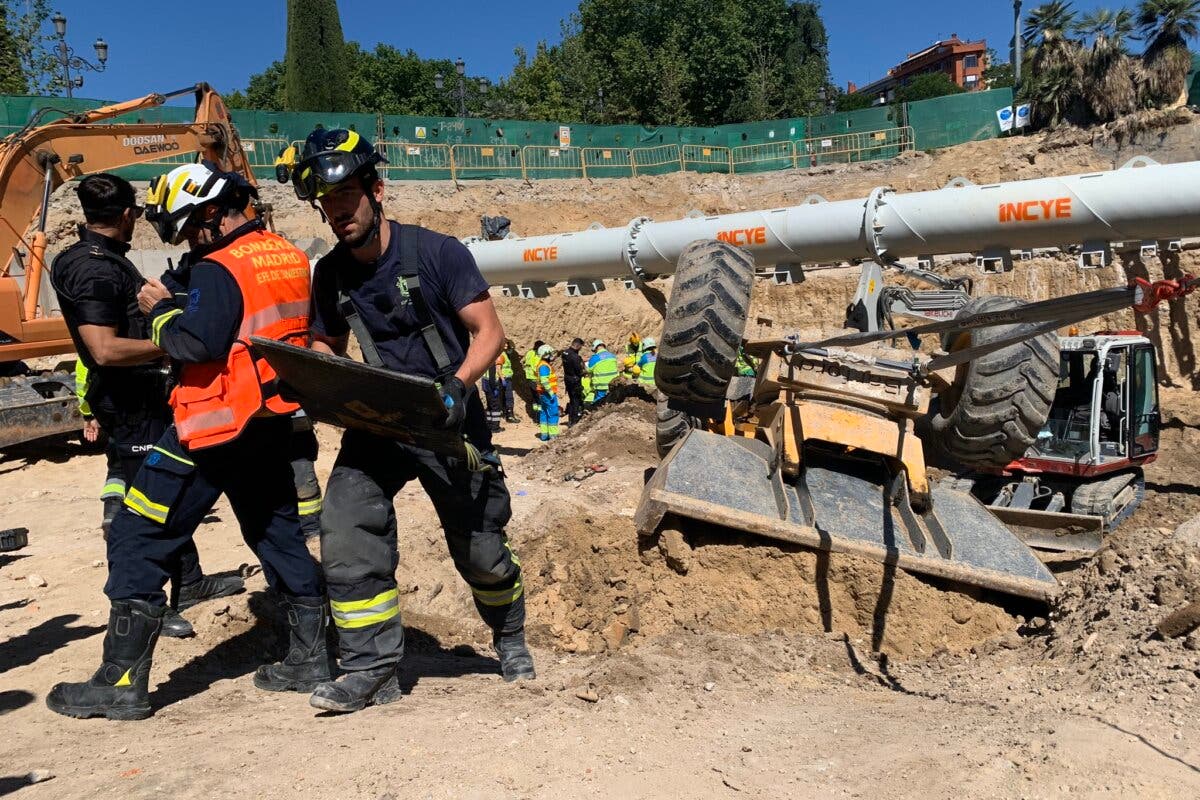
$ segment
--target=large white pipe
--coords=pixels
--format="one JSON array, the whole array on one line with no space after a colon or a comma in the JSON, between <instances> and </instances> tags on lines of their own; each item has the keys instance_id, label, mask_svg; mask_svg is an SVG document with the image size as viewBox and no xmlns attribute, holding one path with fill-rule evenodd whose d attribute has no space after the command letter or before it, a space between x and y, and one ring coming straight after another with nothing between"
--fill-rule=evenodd
<instances>
[{"instance_id":1,"label":"large white pipe","mask_svg":"<svg viewBox=\"0 0 1200 800\"><path fill-rule=\"evenodd\" d=\"M628 277L632 267L646 274L671 274L683 249L698 238L722 239L749 249L760 266L782 264L814 264L880 257L884 259L966 252L1006 252L1081 243L1098 244L1169 240L1200 234L1200 161L1160 166L1146 159L1134 159L1144 165L1103 172L984 185L968 185L903 195L879 188L866 199L812 203L784 208L657 222L639 218L624 227L490 241L468 240L467 244L485 276L496 284L595 280Z\"/></svg>"}]
</instances>

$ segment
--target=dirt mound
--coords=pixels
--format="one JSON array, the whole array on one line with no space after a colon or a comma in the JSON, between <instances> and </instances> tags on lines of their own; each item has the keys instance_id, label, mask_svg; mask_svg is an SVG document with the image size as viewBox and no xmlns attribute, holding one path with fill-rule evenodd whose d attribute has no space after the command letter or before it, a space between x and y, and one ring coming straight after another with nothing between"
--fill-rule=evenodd
<instances>
[{"instance_id":1,"label":"dirt mound","mask_svg":"<svg viewBox=\"0 0 1200 800\"><path fill-rule=\"evenodd\" d=\"M852 557L820 554L754 537L690 524L687 533L670 530L650 539L638 539L630 519L580 506L550 510L534 522L535 533L522 545L530 596L530 615L537 640L572 652L600 652L617 649L633 634L656 636L681 628L696 632L840 632L868 640L875 649L897 656L918 656L942 649L961 650L1015 628L1014 620L1001 609L957 592L935 588L910 575Z\"/></svg>"},{"instance_id":2,"label":"dirt mound","mask_svg":"<svg viewBox=\"0 0 1200 800\"><path fill-rule=\"evenodd\" d=\"M573 468L602 463L608 465L618 463L623 466L636 465L651 466L658 462L654 442L655 407L652 398L636 386L621 392L616 402L606 402L587 414L578 425L566 428L564 434L547 446L539 449L525 459L522 465L534 474L543 469L560 469L569 471Z\"/></svg>"},{"instance_id":3,"label":"dirt mound","mask_svg":"<svg viewBox=\"0 0 1200 800\"><path fill-rule=\"evenodd\" d=\"M1172 612L1200 599L1200 538L1194 533L1200 526L1199 518L1181 526L1174 535L1165 529L1141 528L1118 531L1086 566L1063 579L1064 589L1051 614L1047 653L1053 658L1073 664L1093 688L1112 691L1165 685L1200 676L1200 630L1174 638L1162 638L1154 627Z\"/></svg>"}]
</instances>

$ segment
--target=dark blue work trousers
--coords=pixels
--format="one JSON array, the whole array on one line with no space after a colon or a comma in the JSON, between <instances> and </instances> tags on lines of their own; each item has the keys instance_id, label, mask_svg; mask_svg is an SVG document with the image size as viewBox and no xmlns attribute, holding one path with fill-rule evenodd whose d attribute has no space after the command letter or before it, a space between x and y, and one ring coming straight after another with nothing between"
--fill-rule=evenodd
<instances>
[{"instance_id":1,"label":"dark blue work trousers","mask_svg":"<svg viewBox=\"0 0 1200 800\"><path fill-rule=\"evenodd\" d=\"M172 425L150 452L127 493L125 505L114 520L107 543L109 571L105 592L111 600L139 599L159 606L167 602L163 588L181 551L189 544L196 529L223 493L228 497L246 542L259 559L269 586L284 595L315 598L324 594L320 569L305 547L298 516L296 493L289 458L290 418L283 417L253 419L233 442L192 451L183 448Z\"/></svg>"}]
</instances>

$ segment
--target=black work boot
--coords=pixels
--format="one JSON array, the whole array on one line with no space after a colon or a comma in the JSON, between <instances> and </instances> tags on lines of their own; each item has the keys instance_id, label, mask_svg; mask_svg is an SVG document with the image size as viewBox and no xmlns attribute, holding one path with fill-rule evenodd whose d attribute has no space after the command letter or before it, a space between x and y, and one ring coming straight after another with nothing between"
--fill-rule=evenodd
<instances>
[{"instance_id":1,"label":"black work boot","mask_svg":"<svg viewBox=\"0 0 1200 800\"><path fill-rule=\"evenodd\" d=\"M531 680L536 678L532 656L525 643L524 629L515 633L507 634L494 634L493 639L493 644L498 655L504 680L509 683L518 680Z\"/></svg>"},{"instance_id":2,"label":"black work boot","mask_svg":"<svg viewBox=\"0 0 1200 800\"><path fill-rule=\"evenodd\" d=\"M90 680L84 683L60 683L54 686L46 698L46 704L53 712L77 718L101 716L116 720L135 720L148 718L152 713L149 701L148 682L154 648L160 632L165 608L137 600L124 600L112 602L107 632L104 640L102 664Z\"/></svg>"},{"instance_id":3,"label":"black work boot","mask_svg":"<svg viewBox=\"0 0 1200 800\"><path fill-rule=\"evenodd\" d=\"M103 499L103 510L101 527L103 538L106 540L112 525L113 520L123 504L123 498L114 496Z\"/></svg>"},{"instance_id":4,"label":"black work boot","mask_svg":"<svg viewBox=\"0 0 1200 800\"><path fill-rule=\"evenodd\" d=\"M256 671L254 679L255 686L266 691L287 691L310 692L321 683L332 679L334 664L327 645L326 600L322 597L291 597L284 600L289 631L289 647L288 654L281 663L260 666Z\"/></svg>"},{"instance_id":5,"label":"black work boot","mask_svg":"<svg viewBox=\"0 0 1200 800\"><path fill-rule=\"evenodd\" d=\"M242 592L245 587L243 578L235 575L216 576L206 575L191 583L184 584L179 588L177 610L185 610L207 600L228 596Z\"/></svg>"},{"instance_id":6,"label":"black work boot","mask_svg":"<svg viewBox=\"0 0 1200 800\"><path fill-rule=\"evenodd\" d=\"M402 694L398 681L396 663L370 669L345 673L336 680L319 684L310 698L310 706L324 710L347 713L360 710L371 704L378 705L387 704L401 699Z\"/></svg>"},{"instance_id":7,"label":"black work boot","mask_svg":"<svg viewBox=\"0 0 1200 800\"><path fill-rule=\"evenodd\" d=\"M176 609L168 607L162 619L162 628L161 635L171 638L187 638L195 635L194 629L190 622L181 616Z\"/></svg>"}]
</instances>

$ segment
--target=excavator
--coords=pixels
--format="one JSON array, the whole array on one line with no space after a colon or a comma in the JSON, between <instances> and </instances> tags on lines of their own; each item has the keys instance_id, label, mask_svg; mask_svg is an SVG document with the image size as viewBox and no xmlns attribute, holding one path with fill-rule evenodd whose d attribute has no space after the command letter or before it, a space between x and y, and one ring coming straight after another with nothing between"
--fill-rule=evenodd
<instances>
[{"instance_id":1,"label":"excavator","mask_svg":"<svg viewBox=\"0 0 1200 800\"><path fill-rule=\"evenodd\" d=\"M159 93L46 121L56 110L46 107L33 114L27 125L0 142L0 252L8 256L0 271L0 440L0 448L49 436L80 430L82 424L74 392L74 374L64 369L30 371L23 360L73 353L75 349L62 316L49 315L39 300L46 263L46 225L50 198L60 185L87 175L131 165L194 158L209 159L228 171L238 171L254 184L255 179L237 131L222 99L206 82L174 91ZM191 94L195 100L195 120L185 123L117 123L116 118L163 105L171 99ZM269 216L269 208L256 202L248 214Z\"/></svg>"},{"instance_id":2,"label":"excavator","mask_svg":"<svg viewBox=\"0 0 1200 800\"><path fill-rule=\"evenodd\" d=\"M940 190L902 194L881 186L865 198L830 202L815 196L796 206L658 222L639 217L622 227L467 243L484 275L516 296L543 297L549 283L566 282L568 294L593 294L614 278L639 288L664 318L655 379L660 394L657 435L662 461L646 484L634 521L646 538L694 522L719 525L819 550L850 553L938 580L1046 602L1057 593L1057 581L1029 546L962 485L932 478L926 454L938 453L970 469L1003 472L1054 440L1046 434L1063 364L1058 331L1131 306L1142 313L1194 291L1195 279L1144 281L1030 304L1005 296L970 297L961 286L933 277L934 293L887 288L885 273L929 272L934 256L970 253L984 272L1007 271L1038 248L1078 247L1081 268L1106 266L1115 251L1134 251L1144 258L1181 249L1182 238L1200 234L1200 162L1164 165L1139 156L1117 170L977 186L959 178ZM746 340L753 284L766 265L777 275L802 273L803 264L860 263L861 279L843 331L811 342L794 333L770 340ZM1153 441L1158 414L1143 410L1125 415L1139 427L1120 440ZM734 375L739 348L760 359L755 377ZM891 316L901 311L921 321L914 327L888 327ZM933 354L890 342L934 338ZM1082 446L1066 457L1079 474L1089 471ZM675 276L669 298L648 281L668 274Z\"/></svg>"}]
</instances>

